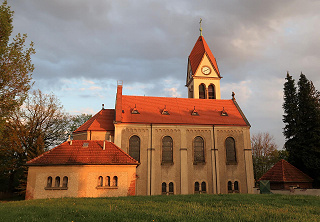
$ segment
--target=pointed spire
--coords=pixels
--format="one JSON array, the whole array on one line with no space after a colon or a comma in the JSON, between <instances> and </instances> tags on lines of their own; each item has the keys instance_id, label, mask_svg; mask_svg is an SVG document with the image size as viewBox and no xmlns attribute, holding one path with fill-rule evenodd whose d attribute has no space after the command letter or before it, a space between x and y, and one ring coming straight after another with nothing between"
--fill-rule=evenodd
<instances>
[{"instance_id":1,"label":"pointed spire","mask_svg":"<svg viewBox=\"0 0 320 222\"><path fill-rule=\"evenodd\" d=\"M200 18L200 23L199 21L200 27L199 32L200 30L200 36L202 36L202 18Z\"/></svg>"}]
</instances>

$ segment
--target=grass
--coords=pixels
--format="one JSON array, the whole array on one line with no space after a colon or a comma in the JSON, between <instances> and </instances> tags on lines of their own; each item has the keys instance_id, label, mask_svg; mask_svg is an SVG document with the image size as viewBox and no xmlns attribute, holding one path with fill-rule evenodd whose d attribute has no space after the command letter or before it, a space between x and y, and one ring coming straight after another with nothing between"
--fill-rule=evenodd
<instances>
[{"instance_id":1,"label":"grass","mask_svg":"<svg viewBox=\"0 0 320 222\"><path fill-rule=\"evenodd\" d=\"M0 216L1 222L6 221L72 221L76 222L81 221L320 221L320 197L312 196L276 195L251 195L245 194L223 195L205 195L200 195L151 196L141 196L110 198L71 198L19 201L7 202L0 202Z\"/></svg>"}]
</instances>

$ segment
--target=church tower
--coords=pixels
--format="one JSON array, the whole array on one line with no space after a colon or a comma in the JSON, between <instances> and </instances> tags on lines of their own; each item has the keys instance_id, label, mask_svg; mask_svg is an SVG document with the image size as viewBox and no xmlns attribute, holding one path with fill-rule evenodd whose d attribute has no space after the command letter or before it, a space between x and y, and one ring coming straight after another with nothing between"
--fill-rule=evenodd
<instances>
[{"instance_id":1,"label":"church tower","mask_svg":"<svg viewBox=\"0 0 320 222\"><path fill-rule=\"evenodd\" d=\"M200 21L200 35L190 54L188 58L188 63L187 74L186 87L188 87L188 98L205 99L221 99L220 88L220 82L221 76L217 65L216 60L202 35L201 20Z\"/></svg>"}]
</instances>

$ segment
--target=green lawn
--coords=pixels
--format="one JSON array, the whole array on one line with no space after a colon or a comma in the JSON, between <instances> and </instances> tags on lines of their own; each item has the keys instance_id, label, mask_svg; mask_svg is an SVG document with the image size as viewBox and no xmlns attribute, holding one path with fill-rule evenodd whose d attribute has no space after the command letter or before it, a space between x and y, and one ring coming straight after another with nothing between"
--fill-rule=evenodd
<instances>
[{"instance_id":1,"label":"green lawn","mask_svg":"<svg viewBox=\"0 0 320 222\"><path fill-rule=\"evenodd\" d=\"M250 195L242 194L220 195L205 195L200 195L151 196L142 196L111 198L75 198L53 199L21 201L5 202L0 202L0 222L7 221L72 221L76 222L81 221L320 221L320 197L310 196L276 195Z\"/></svg>"}]
</instances>

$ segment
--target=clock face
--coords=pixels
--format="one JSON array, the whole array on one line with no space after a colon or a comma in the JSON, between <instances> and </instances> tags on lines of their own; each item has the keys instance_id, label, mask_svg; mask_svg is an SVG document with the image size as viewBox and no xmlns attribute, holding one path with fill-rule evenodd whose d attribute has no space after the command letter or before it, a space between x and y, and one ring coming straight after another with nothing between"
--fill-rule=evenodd
<instances>
[{"instance_id":1,"label":"clock face","mask_svg":"<svg viewBox=\"0 0 320 222\"><path fill-rule=\"evenodd\" d=\"M203 66L201 70L203 74L207 75L211 73L211 71L210 67L206 66Z\"/></svg>"}]
</instances>

